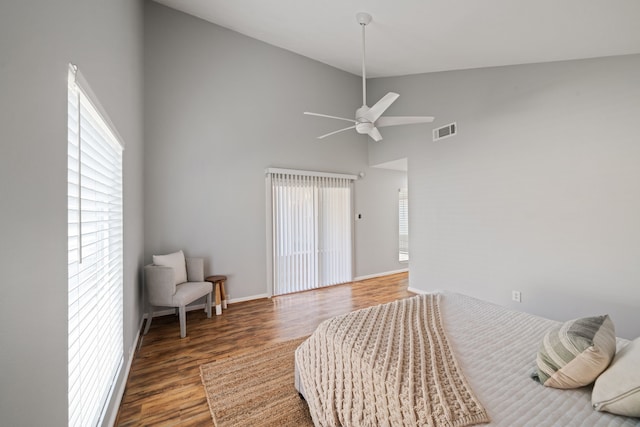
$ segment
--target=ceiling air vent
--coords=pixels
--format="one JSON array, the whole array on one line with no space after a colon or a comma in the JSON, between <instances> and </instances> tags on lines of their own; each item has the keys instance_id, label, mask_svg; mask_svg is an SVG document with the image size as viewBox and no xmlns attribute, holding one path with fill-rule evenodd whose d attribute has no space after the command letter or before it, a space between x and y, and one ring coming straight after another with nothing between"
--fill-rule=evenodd
<instances>
[{"instance_id":1,"label":"ceiling air vent","mask_svg":"<svg viewBox=\"0 0 640 427\"><path fill-rule=\"evenodd\" d=\"M455 122L439 128L433 130L433 141L437 141L446 138L456 135L457 131L457 126Z\"/></svg>"}]
</instances>

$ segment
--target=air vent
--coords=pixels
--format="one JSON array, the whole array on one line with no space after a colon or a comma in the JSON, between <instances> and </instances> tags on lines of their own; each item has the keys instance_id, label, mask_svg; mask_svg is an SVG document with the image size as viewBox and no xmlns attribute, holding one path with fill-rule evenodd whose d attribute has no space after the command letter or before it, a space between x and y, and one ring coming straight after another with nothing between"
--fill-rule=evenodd
<instances>
[{"instance_id":1,"label":"air vent","mask_svg":"<svg viewBox=\"0 0 640 427\"><path fill-rule=\"evenodd\" d=\"M455 122L439 128L433 130L433 141L437 141L446 138L456 135L457 131L457 126Z\"/></svg>"}]
</instances>

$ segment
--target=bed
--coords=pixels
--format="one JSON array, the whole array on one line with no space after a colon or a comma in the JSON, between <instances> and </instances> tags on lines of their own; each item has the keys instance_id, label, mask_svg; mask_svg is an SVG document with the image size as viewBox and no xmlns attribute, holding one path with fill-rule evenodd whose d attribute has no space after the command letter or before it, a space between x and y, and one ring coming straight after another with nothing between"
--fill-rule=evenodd
<instances>
[{"instance_id":1,"label":"bed","mask_svg":"<svg viewBox=\"0 0 640 427\"><path fill-rule=\"evenodd\" d=\"M591 386L568 390L544 387L531 378L541 340L545 333L561 323L528 314L511 310L467 296L449 292L439 292L431 295L432 300L437 297L439 314L448 345L453 355L452 369L458 369L462 374L461 394L471 390L470 402L480 404L469 417L458 425L479 424L493 426L594 426L640 426L640 418L627 417L594 410L591 403ZM350 400L358 393L357 389L320 376L320 366L310 370L311 356L319 346L313 335L296 350L295 383L296 389L307 402L315 425L398 425L392 421L377 422L365 421L361 418L344 420L341 414L331 421L318 416L320 406L334 413L343 411L344 395ZM336 361L335 356L347 332L331 331L324 325L343 324L337 328L348 330L358 323L345 323L342 315L322 323L314 334L322 330L323 342L333 348L325 352L322 369L335 371L337 365L349 365L344 369L363 370L367 365L356 358ZM358 392L366 399L376 399L375 394L394 394L393 387L367 386L361 384L365 391ZM381 323L387 323L388 318L378 317L368 328L378 329ZM617 338L617 348L623 348L629 341ZM363 328L355 332L359 336L372 334ZM339 388L339 394L327 394L328 388ZM352 353L364 352L357 343ZM356 397L351 405L364 405ZM369 375L373 378L378 367L370 367L372 371ZM409 300L426 298L422 294ZM370 404L374 411L379 402ZM416 321L407 318L408 325ZM406 345L396 340L394 345Z\"/></svg>"}]
</instances>

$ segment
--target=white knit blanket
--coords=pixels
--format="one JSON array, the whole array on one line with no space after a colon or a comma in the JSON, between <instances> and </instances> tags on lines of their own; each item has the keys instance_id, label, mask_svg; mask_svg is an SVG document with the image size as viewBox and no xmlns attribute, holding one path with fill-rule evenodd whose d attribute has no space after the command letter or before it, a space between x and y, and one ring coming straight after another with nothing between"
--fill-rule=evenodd
<instances>
[{"instance_id":1,"label":"white knit blanket","mask_svg":"<svg viewBox=\"0 0 640 427\"><path fill-rule=\"evenodd\" d=\"M465 426L489 421L486 412L474 395L458 366L444 331L439 308L439 294L427 294L361 310L327 320L296 350L295 356L306 398L315 426Z\"/></svg>"}]
</instances>

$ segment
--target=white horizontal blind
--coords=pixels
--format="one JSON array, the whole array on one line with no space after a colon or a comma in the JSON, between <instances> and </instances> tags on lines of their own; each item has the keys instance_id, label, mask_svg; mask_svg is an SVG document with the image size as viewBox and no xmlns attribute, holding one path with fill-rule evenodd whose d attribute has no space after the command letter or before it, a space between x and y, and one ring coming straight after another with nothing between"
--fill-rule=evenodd
<instances>
[{"instance_id":1,"label":"white horizontal blind","mask_svg":"<svg viewBox=\"0 0 640 427\"><path fill-rule=\"evenodd\" d=\"M352 179L339 176L318 176L284 173L270 173L271 189L273 245L273 294L278 295L352 281L352 250L351 195Z\"/></svg>"},{"instance_id":2,"label":"white horizontal blind","mask_svg":"<svg viewBox=\"0 0 640 427\"><path fill-rule=\"evenodd\" d=\"M399 261L409 261L409 249L408 214L408 189L400 189L399 192Z\"/></svg>"},{"instance_id":3,"label":"white horizontal blind","mask_svg":"<svg viewBox=\"0 0 640 427\"><path fill-rule=\"evenodd\" d=\"M68 91L68 379L69 426L95 426L99 424L123 362L123 237L122 172L122 148L81 88L75 83L75 72L71 68Z\"/></svg>"}]
</instances>

